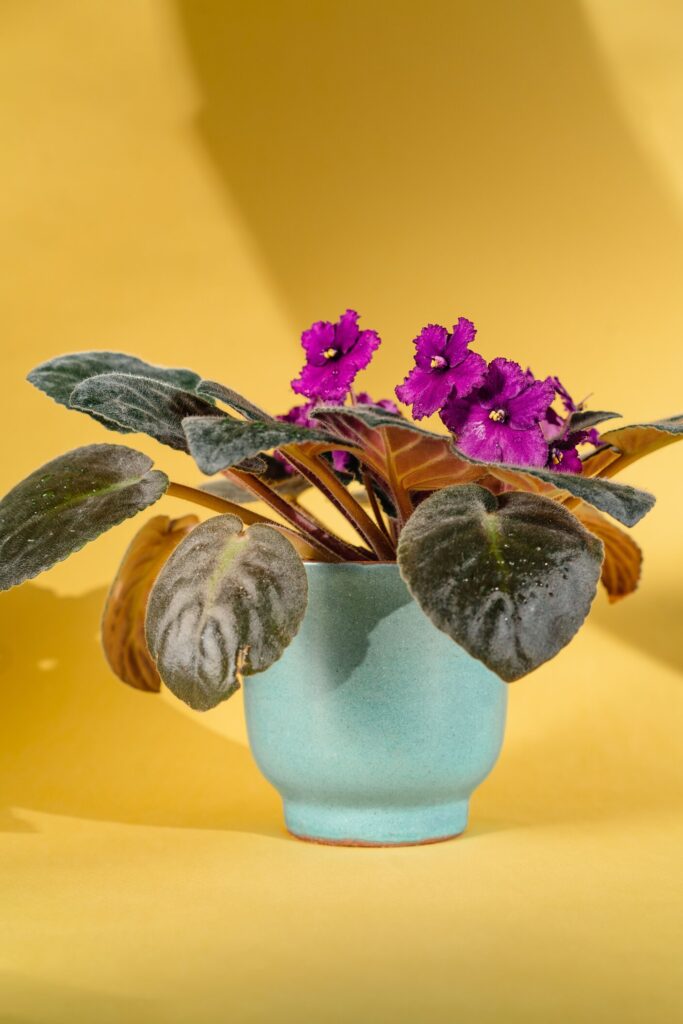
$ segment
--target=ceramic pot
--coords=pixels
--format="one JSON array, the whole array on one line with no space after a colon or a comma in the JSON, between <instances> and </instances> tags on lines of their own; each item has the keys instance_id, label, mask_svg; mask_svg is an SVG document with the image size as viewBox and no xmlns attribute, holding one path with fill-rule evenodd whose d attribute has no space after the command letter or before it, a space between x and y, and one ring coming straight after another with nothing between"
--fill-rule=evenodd
<instances>
[{"instance_id":1,"label":"ceramic pot","mask_svg":"<svg viewBox=\"0 0 683 1024\"><path fill-rule=\"evenodd\" d=\"M492 769L502 745L508 690L498 677L433 626L407 591L396 564L341 564L311 563L307 565L309 604L300 631L278 662L265 672L245 680L245 705L250 744L259 768L282 795L287 829L299 838L340 845L397 845L435 842L461 834L466 829L470 795Z\"/></svg>"}]
</instances>

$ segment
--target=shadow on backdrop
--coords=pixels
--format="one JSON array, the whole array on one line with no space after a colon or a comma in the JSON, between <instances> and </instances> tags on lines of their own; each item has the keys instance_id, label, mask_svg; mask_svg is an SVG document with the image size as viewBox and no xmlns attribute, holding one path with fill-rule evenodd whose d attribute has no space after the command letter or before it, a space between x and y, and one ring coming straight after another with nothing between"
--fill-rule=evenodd
<instances>
[{"instance_id":1,"label":"shadow on backdrop","mask_svg":"<svg viewBox=\"0 0 683 1024\"><path fill-rule=\"evenodd\" d=\"M1 596L0 686L4 697L0 744L0 829L19 830L27 827L10 810L14 807L89 819L164 826L221 829L283 836L278 797L259 773L246 748L203 727L198 721L152 694L135 691L119 682L108 669L97 636L105 591L100 589L76 598L59 597L42 588L29 584Z\"/></svg>"},{"instance_id":2,"label":"shadow on backdrop","mask_svg":"<svg viewBox=\"0 0 683 1024\"><path fill-rule=\"evenodd\" d=\"M576 316L593 318L589 338L610 327L610 311L628 295L647 294L649 302L672 308L683 247L677 208L646 154L626 127L578 2L447 0L338 0L317 4L302 0L176 0L178 21L201 96L197 128L231 204L236 204L297 327L354 303L397 337L430 318L483 310L500 338L525 339L532 310L535 334L558 341L575 339Z\"/></svg>"},{"instance_id":3,"label":"shadow on backdrop","mask_svg":"<svg viewBox=\"0 0 683 1024\"><path fill-rule=\"evenodd\" d=\"M202 726L198 716L190 716L155 695L137 692L118 682L108 670L96 638L104 595L103 589L74 598L61 598L35 585L26 585L1 596L0 685L4 699L0 732L0 831L28 831L20 809L94 820L158 826L217 829L285 838L279 798L259 773L246 747ZM500 763L475 797L472 836L509 828L617 818L672 804L672 791L681 790L674 735L643 751L633 742L639 724L613 716L607 738L603 713L586 713L580 721L564 722L531 740L508 737ZM663 745L671 741L671 758Z\"/></svg>"}]
</instances>

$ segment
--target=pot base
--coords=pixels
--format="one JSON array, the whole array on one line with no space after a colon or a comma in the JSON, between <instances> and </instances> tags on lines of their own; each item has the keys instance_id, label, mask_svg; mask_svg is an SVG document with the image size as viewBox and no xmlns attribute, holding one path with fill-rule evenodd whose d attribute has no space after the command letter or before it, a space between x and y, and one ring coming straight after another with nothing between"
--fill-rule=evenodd
<instances>
[{"instance_id":1,"label":"pot base","mask_svg":"<svg viewBox=\"0 0 683 1024\"><path fill-rule=\"evenodd\" d=\"M368 847L410 846L431 844L455 838L465 832L468 816L468 799L444 804L410 807L364 807L356 808L307 804L296 801L284 800L286 828L295 838L326 845Z\"/></svg>"},{"instance_id":2,"label":"pot base","mask_svg":"<svg viewBox=\"0 0 683 1024\"><path fill-rule=\"evenodd\" d=\"M350 839L327 839L298 834L288 829L289 834L294 838L302 841L319 845L325 845L341 847L368 848L380 848L385 849L390 848L411 847L425 845L431 845L455 839L462 835L462 832L444 836L404 842L373 842Z\"/></svg>"}]
</instances>

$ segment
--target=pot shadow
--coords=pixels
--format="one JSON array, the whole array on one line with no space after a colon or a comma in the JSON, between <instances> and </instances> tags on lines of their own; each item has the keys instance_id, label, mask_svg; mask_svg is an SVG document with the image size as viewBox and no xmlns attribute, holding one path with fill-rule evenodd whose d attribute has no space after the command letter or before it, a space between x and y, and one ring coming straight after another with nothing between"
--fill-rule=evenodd
<instances>
[{"instance_id":1,"label":"pot shadow","mask_svg":"<svg viewBox=\"0 0 683 1024\"><path fill-rule=\"evenodd\" d=\"M278 796L258 771L247 748L200 725L198 713L187 713L154 694L137 691L119 682L109 669L98 642L99 621L106 592L103 588L77 597L61 597L34 585L25 585L0 596L0 684L3 696L3 713L0 728L0 831L32 830L11 808L123 823L250 832L285 839Z\"/></svg>"}]
</instances>

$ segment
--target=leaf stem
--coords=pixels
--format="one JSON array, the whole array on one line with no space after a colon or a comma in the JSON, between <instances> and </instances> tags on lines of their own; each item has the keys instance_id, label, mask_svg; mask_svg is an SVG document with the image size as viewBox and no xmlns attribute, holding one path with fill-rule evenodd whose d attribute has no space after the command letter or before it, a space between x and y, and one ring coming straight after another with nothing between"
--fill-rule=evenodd
<instances>
[{"instance_id":1,"label":"leaf stem","mask_svg":"<svg viewBox=\"0 0 683 1024\"><path fill-rule=\"evenodd\" d=\"M323 459L304 450L303 446L297 446L294 452L288 445L280 449L282 453L298 471L313 483L335 506L353 526L366 543L370 545L378 559L390 561L394 559L395 552L384 534L328 466Z\"/></svg>"},{"instance_id":2,"label":"leaf stem","mask_svg":"<svg viewBox=\"0 0 683 1024\"><path fill-rule=\"evenodd\" d=\"M233 514L242 520L247 526L258 523L270 526L282 533L288 538L303 559L319 561L331 561L338 560L325 549L307 538L302 537L296 530L278 523L249 509L210 493L175 482L171 481L166 491L166 495L189 501L221 514Z\"/></svg>"},{"instance_id":3,"label":"leaf stem","mask_svg":"<svg viewBox=\"0 0 683 1024\"><path fill-rule=\"evenodd\" d=\"M348 561L366 560L372 557L372 552L352 545L331 533L318 522L300 505L294 506L258 477L233 468L223 471L223 475L233 479L267 504L276 512L290 523L293 527L307 536L318 546L326 549L339 560Z\"/></svg>"}]
</instances>

